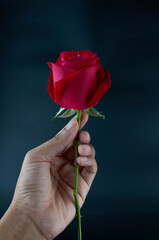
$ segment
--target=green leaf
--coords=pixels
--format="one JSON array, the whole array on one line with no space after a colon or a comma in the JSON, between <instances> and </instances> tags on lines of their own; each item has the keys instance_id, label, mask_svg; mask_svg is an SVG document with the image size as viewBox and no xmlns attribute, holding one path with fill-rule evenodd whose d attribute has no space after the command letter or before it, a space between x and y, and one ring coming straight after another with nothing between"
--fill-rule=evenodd
<instances>
[{"instance_id":1,"label":"green leaf","mask_svg":"<svg viewBox=\"0 0 159 240\"><path fill-rule=\"evenodd\" d=\"M51 122L61 114L65 109L66 108L60 108L60 109L56 114L50 121Z\"/></svg>"},{"instance_id":2,"label":"green leaf","mask_svg":"<svg viewBox=\"0 0 159 240\"><path fill-rule=\"evenodd\" d=\"M57 117L63 118L66 118L71 116L77 111L74 109L68 109L61 115Z\"/></svg>"},{"instance_id":3,"label":"green leaf","mask_svg":"<svg viewBox=\"0 0 159 240\"><path fill-rule=\"evenodd\" d=\"M91 116L100 117L103 121L105 118L106 117L99 112L93 107L83 110L89 115Z\"/></svg>"}]
</instances>

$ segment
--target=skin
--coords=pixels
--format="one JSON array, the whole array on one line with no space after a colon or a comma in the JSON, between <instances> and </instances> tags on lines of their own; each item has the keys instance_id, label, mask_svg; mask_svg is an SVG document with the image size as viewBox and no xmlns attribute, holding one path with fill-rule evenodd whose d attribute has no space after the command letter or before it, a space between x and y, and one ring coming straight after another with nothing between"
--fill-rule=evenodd
<instances>
[{"instance_id":1,"label":"skin","mask_svg":"<svg viewBox=\"0 0 159 240\"><path fill-rule=\"evenodd\" d=\"M56 136L39 146L31 150L26 154L18 180L12 202L9 208L3 217L0 222L0 240L9 240L32 239L36 240L45 239L52 240L63 231L74 218L76 215L76 209L73 195L74 187L74 160L75 150L74 146L76 137L78 132L78 124L75 116ZM95 150L90 143L90 136L88 132L84 131L80 131L79 136L79 146L78 148L79 156L77 160L79 165L79 177L78 192L80 207L83 205L97 171L97 164L95 158ZM88 115L83 112L81 120L81 129L85 125L88 120Z\"/></svg>"}]
</instances>

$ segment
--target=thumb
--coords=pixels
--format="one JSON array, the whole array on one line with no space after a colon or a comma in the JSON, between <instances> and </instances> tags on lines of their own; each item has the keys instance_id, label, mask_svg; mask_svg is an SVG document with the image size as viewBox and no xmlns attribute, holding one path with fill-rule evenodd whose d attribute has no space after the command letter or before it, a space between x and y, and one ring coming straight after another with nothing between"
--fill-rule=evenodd
<instances>
[{"instance_id":1,"label":"thumb","mask_svg":"<svg viewBox=\"0 0 159 240\"><path fill-rule=\"evenodd\" d=\"M39 155L40 160L41 159L45 159L49 160L54 156L62 154L66 147L72 143L76 137L78 132L78 123L76 117L75 115L75 117L71 119L65 127L51 139L37 147L31 150L32 154L36 156L37 160ZM81 118L81 128L85 125L88 120L88 116L87 114L83 112Z\"/></svg>"},{"instance_id":2,"label":"thumb","mask_svg":"<svg viewBox=\"0 0 159 240\"><path fill-rule=\"evenodd\" d=\"M54 155L56 155L63 152L66 148L69 145L73 142L77 135L78 131L78 124L76 116L75 117L71 119L68 123L54 138L49 141L55 142L54 143ZM88 119L88 115L86 113L82 112L81 119L80 129L87 123ZM51 146L53 144L50 142Z\"/></svg>"},{"instance_id":3,"label":"thumb","mask_svg":"<svg viewBox=\"0 0 159 240\"><path fill-rule=\"evenodd\" d=\"M76 117L75 117L71 119L65 127L50 140L50 144L53 146L54 144L54 155L56 155L62 153L66 148L69 145L73 142L78 132L78 123Z\"/></svg>"},{"instance_id":4,"label":"thumb","mask_svg":"<svg viewBox=\"0 0 159 240\"><path fill-rule=\"evenodd\" d=\"M57 155L60 155L65 149L75 138L77 134L78 130L78 123L76 117L72 118L64 128L51 139L37 147L33 149L34 153L39 156L40 155L42 159L48 159L48 160Z\"/></svg>"}]
</instances>

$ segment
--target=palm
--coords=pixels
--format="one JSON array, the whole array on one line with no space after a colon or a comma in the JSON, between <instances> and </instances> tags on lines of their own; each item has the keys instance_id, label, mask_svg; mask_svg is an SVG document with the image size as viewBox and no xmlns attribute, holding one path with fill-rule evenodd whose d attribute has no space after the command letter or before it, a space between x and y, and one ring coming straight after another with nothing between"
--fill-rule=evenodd
<instances>
[{"instance_id":1,"label":"palm","mask_svg":"<svg viewBox=\"0 0 159 240\"><path fill-rule=\"evenodd\" d=\"M72 163L72 159L68 159L63 157L57 157L54 162L54 165L51 165L51 177L53 184L54 182L54 187L56 186L56 191L54 188L53 192L54 197L57 201L56 200L54 207L59 210L57 211L62 211L63 215L64 218L67 223L71 221L74 218L75 214L75 203L73 194L74 190L75 168ZM87 193L89 189L89 187L85 181L82 177L79 171L79 188L78 188L80 207L83 203ZM67 154L74 153L73 149L70 149L70 151L67 151Z\"/></svg>"},{"instance_id":2,"label":"palm","mask_svg":"<svg viewBox=\"0 0 159 240\"><path fill-rule=\"evenodd\" d=\"M53 161L52 160L53 164L50 164L50 177L49 181L50 189L50 199L51 203L50 207L54 217L55 217L55 212L57 212L56 219L57 222L63 222L64 225L68 225L72 220L75 216L76 211L73 193L74 191L74 186L75 168L72 163L73 163L74 155L74 148L72 147L66 151L61 157L55 157ZM79 201L81 207L83 203L87 193L89 189L89 187L85 181L79 173L79 186L78 190L79 196ZM48 199L45 199L46 203ZM82 167L81 170L82 172Z\"/></svg>"},{"instance_id":3,"label":"palm","mask_svg":"<svg viewBox=\"0 0 159 240\"><path fill-rule=\"evenodd\" d=\"M27 181L30 185L29 187L27 184L27 189L19 192L26 193L20 197L23 204L23 209L28 205L30 216L38 226L41 222L45 222L49 231L54 228L59 232L65 228L72 220L75 216L76 212L73 193L74 189L74 182L75 168L73 164L74 156L74 147L70 147L61 157L55 157L51 161L38 162L33 161L25 167L25 171L29 177L28 180L24 179L25 183ZM79 202L81 207L83 203L89 188L89 187L85 181L79 173ZM61 225L59 229L59 221ZM29 170L31 172L28 174ZM26 199L26 195L28 196Z\"/></svg>"}]
</instances>

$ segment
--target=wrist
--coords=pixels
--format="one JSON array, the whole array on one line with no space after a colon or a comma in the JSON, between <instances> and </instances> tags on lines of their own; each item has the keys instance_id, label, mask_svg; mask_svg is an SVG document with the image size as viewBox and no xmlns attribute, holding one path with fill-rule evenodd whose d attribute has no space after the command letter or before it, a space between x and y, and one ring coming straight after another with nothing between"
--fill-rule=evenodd
<instances>
[{"instance_id":1,"label":"wrist","mask_svg":"<svg viewBox=\"0 0 159 240\"><path fill-rule=\"evenodd\" d=\"M2 239L9 240L17 239L18 240L24 239L22 240L32 240L30 239L39 240L46 240L46 239L42 234L39 229L38 229L30 218L30 217L25 214L24 214L17 209L13 206L11 205L8 209L7 211L0 221L0 237L1 235Z\"/></svg>"}]
</instances>

